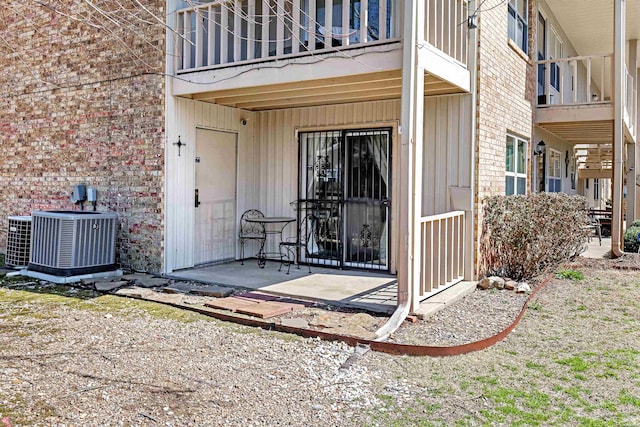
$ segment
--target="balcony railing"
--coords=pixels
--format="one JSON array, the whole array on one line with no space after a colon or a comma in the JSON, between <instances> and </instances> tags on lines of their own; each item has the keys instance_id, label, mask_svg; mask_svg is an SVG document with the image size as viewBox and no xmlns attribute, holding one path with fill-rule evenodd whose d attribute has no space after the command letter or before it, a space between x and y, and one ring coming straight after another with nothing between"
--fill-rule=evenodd
<instances>
[{"instance_id":1,"label":"balcony railing","mask_svg":"<svg viewBox=\"0 0 640 427\"><path fill-rule=\"evenodd\" d=\"M425 30L424 39L429 44L465 65L467 64L467 38L468 34L467 23L467 0L425 0Z\"/></svg>"},{"instance_id":2,"label":"balcony railing","mask_svg":"<svg viewBox=\"0 0 640 427\"><path fill-rule=\"evenodd\" d=\"M612 98L613 54L605 54L556 59L552 59L537 61L538 79L538 106L558 105L610 103Z\"/></svg>"},{"instance_id":3,"label":"balcony railing","mask_svg":"<svg viewBox=\"0 0 640 427\"><path fill-rule=\"evenodd\" d=\"M637 83L633 77L629 72L625 64L626 82L625 105L625 119L633 136L636 137L637 129Z\"/></svg>"},{"instance_id":4,"label":"balcony railing","mask_svg":"<svg viewBox=\"0 0 640 427\"><path fill-rule=\"evenodd\" d=\"M421 218L420 235L421 246L420 250L421 256L420 260L421 272L420 283L421 287L420 292L421 300L436 292L463 280L464 273L465 211L455 211L449 213L425 217Z\"/></svg>"},{"instance_id":5,"label":"balcony railing","mask_svg":"<svg viewBox=\"0 0 640 427\"><path fill-rule=\"evenodd\" d=\"M395 0L226 0L212 2L176 11L177 51L177 72L184 72L294 56L346 49L351 47L396 40L400 33L399 10L400 3Z\"/></svg>"}]
</instances>

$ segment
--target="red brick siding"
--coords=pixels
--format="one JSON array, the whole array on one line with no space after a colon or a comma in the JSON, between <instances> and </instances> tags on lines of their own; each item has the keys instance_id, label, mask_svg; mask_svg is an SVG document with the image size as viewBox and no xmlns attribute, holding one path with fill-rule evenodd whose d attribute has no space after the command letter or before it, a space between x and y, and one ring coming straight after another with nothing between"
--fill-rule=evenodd
<instances>
[{"instance_id":1,"label":"red brick siding","mask_svg":"<svg viewBox=\"0 0 640 427\"><path fill-rule=\"evenodd\" d=\"M124 12L115 13L116 19L129 20L120 28L104 25L105 29L98 29L77 20L84 20L98 25L105 20L84 2L74 1L52 3L63 13L74 16L76 20L35 4L22 8L3 8L0 12L0 145L4 154L0 161L0 248L5 247L7 216L29 214L34 210L75 209L69 198L72 185L83 182L98 189L98 210L117 212L121 218L118 233L118 261L126 268L148 271L161 271L163 246L164 160L164 30L160 24L146 25ZM163 17L164 1L145 0L143 4ZM116 2L93 2L103 8L116 8Z\"/></svg>"}]
</instances>

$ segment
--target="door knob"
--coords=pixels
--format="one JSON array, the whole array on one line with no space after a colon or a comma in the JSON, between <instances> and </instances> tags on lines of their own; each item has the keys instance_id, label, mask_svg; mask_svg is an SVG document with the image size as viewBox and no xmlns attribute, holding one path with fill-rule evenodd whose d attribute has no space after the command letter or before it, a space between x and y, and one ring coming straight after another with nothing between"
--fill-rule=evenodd
<instances>
[{"instance_id":1,"label":"door knob","mask_svg":"<svg viewBox=\"0 0 640 427\"><path fill-rule=\"evenodd\" d=\"M199 190L197 189L195 189L195 207L198 208L200 204L199 197Z\"/></svg>"}]
</instances>

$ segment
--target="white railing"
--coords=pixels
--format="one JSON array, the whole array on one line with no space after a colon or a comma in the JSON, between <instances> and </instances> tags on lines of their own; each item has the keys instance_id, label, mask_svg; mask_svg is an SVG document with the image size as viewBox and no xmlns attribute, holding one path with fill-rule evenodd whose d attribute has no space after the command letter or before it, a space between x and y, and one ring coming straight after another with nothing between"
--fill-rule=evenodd
<instances>
[{"instance_id":1,"label":"white railing","mask_svg":"<svg viewBox=\"0 0 640 427\"><path fill-rule=\"evenodd\" d=\"M463 280L464 272L465 213L464 211L454 211L448 213L420 218L420 264L421 268L420 279L420 298L424 299L434 292L442 289Z\"/></svg>"},{"instance_id":2,"label":"white railing","mask_svg":"<svg viewBox=\"0 0 640 427\"><path fill-rule=\"evenodd\" d=\"M567 58L537 61L538 67L538 106L553 105L588 104L608 103L612 100L613 54L581 56ZM539 94L541 83L543 88L543 94Z\"/></svg>"},{"instance_id":3,"label":"white railing","mask_svg":"<svg viewBox=\"0 0 640 427\"><path fill-rule=\"evenodd\" d=\"M293 56L345 49L349 47L396 40L401 30L398 0L375 1L358 0L220 0L176 11L177 71L183 72L249 62L279 59L286 56ZM333 13L325 13L329 9Z\"/></svg>"},{"instance_id":4,"label":"white railing","mask_svg":"<svg viewBox=\"0 0 640 427\"><path fill-rule=\"evenodd\" d=\"M458 61L466 65L467 63L467 38L468 34L467 21L468 12L467 9L467 0L425 0L425 31L424 38L426 42Z\"/></svg>"},{"instance_id":5,"label":"white railing","mask_svg":"<svg viewBox=\"0 0 640 427\"><path fill-rule=\"evenodd\" d=\"M625 64L626 82L625 105L625 120L633 136L636 137L637 127L637 83L633 77L629 72Z\"/></svg>"}]
</instances>

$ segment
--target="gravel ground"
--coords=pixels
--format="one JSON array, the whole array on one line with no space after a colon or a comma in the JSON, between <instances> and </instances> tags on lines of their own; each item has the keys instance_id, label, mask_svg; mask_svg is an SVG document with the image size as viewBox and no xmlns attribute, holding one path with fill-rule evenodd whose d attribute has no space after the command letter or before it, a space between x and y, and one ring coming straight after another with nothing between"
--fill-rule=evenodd
<instances>
[{"instance_id":1,"label":"gravel ground","mask_svg":"<svg viewBox=\"0 0 640 427\"><path fill-rule=\"evenodd\" d=\"M587 276L581 281L554 279L537 295L519 326L504 341L487 350L451 358L419 358L391 356L370 351L365 354L343 344L309 339L216 321L199 315L151 303L106 296L84 299L0 288L0 427L27 425L58 426L146 426L381 425L589 425L640 425L640 272L614 269L613 260L585 260L569 265ZM491 335L518 314L523 298L511 293L479 291L430 320L413 324L396 334L395 339L443 345Z\"/></svg>"}]
</instances>

